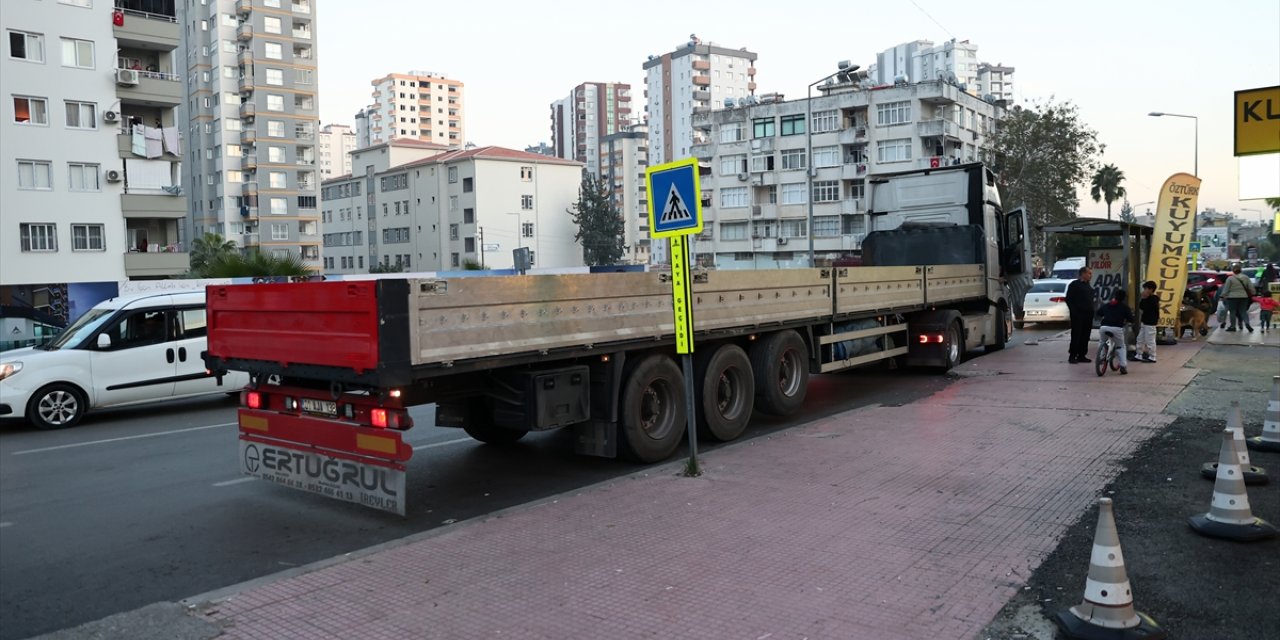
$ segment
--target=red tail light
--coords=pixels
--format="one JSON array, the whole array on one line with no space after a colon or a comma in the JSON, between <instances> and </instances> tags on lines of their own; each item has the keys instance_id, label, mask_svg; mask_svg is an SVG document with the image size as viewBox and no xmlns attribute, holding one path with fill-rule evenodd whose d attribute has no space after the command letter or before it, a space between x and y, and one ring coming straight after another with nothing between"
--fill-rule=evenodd
<instances>
[{"instance_id":1,"label":"red tail light","mask_svg":"<svg viewBox=\"0 0 1280 640\"><path fill-rule=\"evenodd\" d=\"M922 344L926 344L929 342L929 338L927 334L920 334L919 337L919 342Z\"/></svg>"},{"instance_id":2,"label":"red tail light","mask_svg":"<svg viewBox=\"0 0 1280 640\"><path fill-rule=\"evenodd\" d=\"M261 393L256 391L249 391L245 393L245 405L251 409L261 409L263 404L263 398Z\"/></svg>"},{"instance_id":3,"label":"red tail light","mask_svg":"<svg viewBox=\"0 0 1280 640\"><path fill-rule=\"evenodd\" d=\"M1065 303L1066 301L1065 297L1052 297L1048 300L1053 303Z\"/></svg>"},{"instance_id":4,"label":"red tail light","mask_svg":"<svg viewBox=\"0 0 1280 640\"><path fill-rule=\"evenodd\" d=\"M388 428L388 413L387 409L381 408L376 408L371 410L370 416L372 426L379 428Z\"/></svg>"}]
</instances>

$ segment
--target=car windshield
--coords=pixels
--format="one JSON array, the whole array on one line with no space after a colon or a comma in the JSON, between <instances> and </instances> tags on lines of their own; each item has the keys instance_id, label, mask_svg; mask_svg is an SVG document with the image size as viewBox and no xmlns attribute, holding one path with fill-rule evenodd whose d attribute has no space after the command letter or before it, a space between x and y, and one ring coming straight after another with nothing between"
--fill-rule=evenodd
<instances>
[{"instance_id":1,"label":"car windshield","mask_svg":"<svg viewBox=\"0 0 1280 640\"><path fill-rule=\"evenodd\" d=\"M116 309L106 309L94 308L85 313L59 335L55 340L38 348L46 350L56 350L80 343L100 327L114 313Z\"/></svg>"},{"instance_id":2,"label":"car windshield","mask_svg":"<svg viewBox=\"0 0 1280 640\"><path fill-rule=\"evenodd\" d=\"M1068 283L1062 282L1035 282L1029 292L1030 293L1060 293L1064 292Z\"/></svg>"}]
</instances>

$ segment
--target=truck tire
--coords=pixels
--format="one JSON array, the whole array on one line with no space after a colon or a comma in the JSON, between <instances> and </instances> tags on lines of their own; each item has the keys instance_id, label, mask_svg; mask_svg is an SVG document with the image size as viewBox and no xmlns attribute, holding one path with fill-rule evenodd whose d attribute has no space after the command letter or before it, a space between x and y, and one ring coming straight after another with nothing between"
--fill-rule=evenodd
<instances>
[{"instance_id":1,"label":"truck tire","mask_svg":"<svg viewBox=\"0 0 1280 640\"><path fill-rule=\"evenodd\" d=\"M990 345L985 345L985 352L990 353L1004 349L1012 334L1013 330L1011 316L1009 310L1004 307L997 307L997 312L995 332L995 343Z\"/></svg>"},{"instance_id":2,"label":"truck tire","mask_svg":"<svg viewBox=\"0 0 1280 640\"><path fill-rule=\"evenodd\" d=\"M946 333L946 342L944 346L945 353L944 357L945 361L941 369L941 373L946 373L959 364L964 348L963 339L959 322L952 322L948 327Z\"/></svg>"},{"instance_id":3,"label":"truck tire","mask_svg":"<svg viewBox=\"0 0 1280 640\"><path fill-rule=\"evenodd\" d=\"M750 352L750 359L755 378L756 396L756 405L763 412L780 416L792 414L802 406L805 397L809 373L805 342L795 330L785 330L768 334L753 345Z\"/></svg>"},{"instance_id":4,"label":"truck tire","mask_svg":"<svg viewBox=\"0 0 1280 640\"><path fill-rule=\"evenodd\" d=\"M47 430L67 428L75 426L83 417L87 409L87 399L83 392L75 386L65 383L53 383L42 388L33 395L28 403L26 414L29 421L37 428Z\"/></svg>"},{"instance_id":5,"label":"truck tire","mask_svg":"<svg viewBox=\"0 0 1280 640\"><path fill-rule=\"evenodd\" d=\"M621 441L625 456L637 462L646 463L660 462L671 456L679 445L687 424L685 386L680 368L666 355L652 354L638 361L628 372L622 386L620 408Z\"/></svg>"},{"instance_id":6,"label":"truck tire","mask_svg":"<svg viewBox=\"0 0 1280 640\"><path fill-rule=\"evenodd\" d=\"M727 343L715 349L699 352L695 357L696 408L698 415L698 433L703 438L723 442L731 441L742 435L750 419L754 405L755 387L751 363L745 351L735 344Z\"/></svg>"},{"instance_id":7,"label":"truck tire","mask_svg":"<svg viewBox=\"0 0 1280 640\"><path fill-rule=\"evenodd\" d=\"M469 404L466 421L463 425L463 429L469 436L478 441L491 445L499 446L511 444L523 438L528 432L527 430L512 429L494 425L485 402L481 400L472 400Z\"/></svg>"}]
</instances>

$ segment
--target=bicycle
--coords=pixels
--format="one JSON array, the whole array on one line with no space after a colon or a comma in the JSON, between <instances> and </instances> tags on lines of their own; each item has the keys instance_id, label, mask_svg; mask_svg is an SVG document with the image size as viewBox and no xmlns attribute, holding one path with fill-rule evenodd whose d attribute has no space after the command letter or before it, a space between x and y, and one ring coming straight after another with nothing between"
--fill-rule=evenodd
<instances>
[{"instance_id":1,"label":"bicycle","mask_svg":"<svg viewBox=\"0 0 1280 640\"><path fill-rule=\"evenodd\" d=\"M1125 349L1124 344L1117 346L1113 337L1108 334L1102 334L1100 337L1100 344L1095 359L1095 370L1098 377L1104 376L1108 368L1112 371L1116 371L1120 369L1119 358L1120 349Z\"/></svg>"}]
</instances>

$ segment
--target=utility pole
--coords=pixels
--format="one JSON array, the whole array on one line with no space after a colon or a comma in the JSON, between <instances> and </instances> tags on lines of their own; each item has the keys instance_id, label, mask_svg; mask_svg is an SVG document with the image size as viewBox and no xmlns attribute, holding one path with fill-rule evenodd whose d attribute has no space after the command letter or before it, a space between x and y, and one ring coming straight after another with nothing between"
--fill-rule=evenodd
<instances>
[{"instance_id":1,"label":"utility pole","mask_svg":"<svg viewBox=\"0 0 1280 640\"><path fill-rule=\"evenodd\" d=\"M485 270L485 253L483 235L483 226L477 226L480 261L481 270Z\"/></svg>"}]
</instances>

